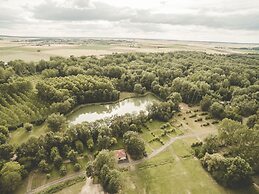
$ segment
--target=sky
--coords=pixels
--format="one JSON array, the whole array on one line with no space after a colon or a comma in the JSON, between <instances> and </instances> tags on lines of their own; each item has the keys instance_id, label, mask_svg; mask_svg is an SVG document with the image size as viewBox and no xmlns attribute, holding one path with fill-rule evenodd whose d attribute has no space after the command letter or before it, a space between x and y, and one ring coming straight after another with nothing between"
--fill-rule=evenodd
<instances>
[{"instance_id":1,"label":"sky","mask_svg":"<svg viewBox=\"0 0 259 194\"><path fill-rule=\"evenodd\" d=\"M59 37L103 37L126 38L165 39L180 40L213 41L230 42L238 42L259 43L259 0L0 0L0 34L5 35L30 36Z\"/></svg>"}]
</instances>

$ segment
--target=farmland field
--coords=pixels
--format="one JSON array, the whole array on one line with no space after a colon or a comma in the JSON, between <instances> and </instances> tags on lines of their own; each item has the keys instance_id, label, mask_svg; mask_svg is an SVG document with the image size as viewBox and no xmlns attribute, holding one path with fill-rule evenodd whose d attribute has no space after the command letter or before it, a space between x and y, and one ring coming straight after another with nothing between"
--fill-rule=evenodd
<instances>
[{"instance_id":1,"label":"farmland field","mask_svg":"<svg viewBox=\"0 0 259 194\"><path fill-rule=\"evenodd\" d=\"M87 56L94 55L100 57L114 53L120 53L143 52L143 53L156 52L189 51L200 51L210 53L222 53L226 54L237 53L258 53L258 50L254 50L251 48L255 48L259 45L253 44L241 44L223 43L201 42L182 41L166 40L153 40L131 39L96 39L76 38L72 39L66 38L56 40L51 38L34 38L32 39L20 37L14 38L4 37L0 41L0 60L7 62L11 60L20 59L26 61L38 61L42 59L48 60L52 56L68 57L72 55L77 56Z\"/></svg>"}]
</instances>

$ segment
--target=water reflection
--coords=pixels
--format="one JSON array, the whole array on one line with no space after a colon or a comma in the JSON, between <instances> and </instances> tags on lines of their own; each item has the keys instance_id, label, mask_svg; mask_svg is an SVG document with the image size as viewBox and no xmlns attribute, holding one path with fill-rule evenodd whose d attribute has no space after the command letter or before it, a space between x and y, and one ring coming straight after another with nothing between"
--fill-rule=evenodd
<instances>
[{"instance_id":1,"label":"water reflection","mask_svg":"<svg viewBox=\"0 0 259 194\"><path fill-rule=\"evenodd\" d=\"M127 113L133 114L137 114L141 111L147 111L147 107L152 104L156 101L158 101L158 99L154 96L155 95L149 94L143 97L132 98L124 100L118 103L102 105L87 105L85 106L80 108L73 113L68 116L68 120L69 120L71 124L78 124L86 121L89 122L94 122L94 121L106 118L112 117L116 115L121 116L119 115L123 115Z\"/></svg>"}]
</instances>

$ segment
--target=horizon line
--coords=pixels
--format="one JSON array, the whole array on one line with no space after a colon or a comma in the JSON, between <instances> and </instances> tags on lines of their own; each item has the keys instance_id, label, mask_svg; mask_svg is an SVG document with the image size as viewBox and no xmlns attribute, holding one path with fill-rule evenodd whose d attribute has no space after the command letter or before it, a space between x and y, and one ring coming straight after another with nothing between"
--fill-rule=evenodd
<instances>
[{"instance_id":1,"label":"horizon line","mask_svg":"<svg viewBox=\"0 0 259 194\"><path fill-rule=\"evenodd\" d=\"M90 39L109 39L114 40L112 39L130 40L136 40L134 39L141 40L151 40L174 41L178 41L193 42L216 43L220 43L237 44L259 44L259 42L253 42L255 43L248 42L244 42L222 41L204 40L192 40L174 39L170 39L152 38L139 38L121 37L109 37L101 36L97 37L87 36L35 36L25 35L27 36L21 35L23 36L17 35L12 35L0 34L0 37L5 37L22 38L47 38L51 39L66 38L73 38L77 39L81 38Z\"/></svg>"}]
</instances>

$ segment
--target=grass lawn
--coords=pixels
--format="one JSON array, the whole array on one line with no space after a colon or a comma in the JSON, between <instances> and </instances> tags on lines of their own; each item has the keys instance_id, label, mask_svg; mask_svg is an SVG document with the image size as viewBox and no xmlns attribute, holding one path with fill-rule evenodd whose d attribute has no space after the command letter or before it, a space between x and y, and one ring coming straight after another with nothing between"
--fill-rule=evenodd
<instances>
[{"instance_id":1,"label":"grass lawn","mask_svg":"<svg viewBox=\"0 0 259 194\"><path fill-rule=\"evenodd\" d=\"M173 128L175 129L176 128L171 126L164 128L166 129L161 129L161 126L167 123L168 122L163 122L155 120L151 122L148 122L147 124L147 128L143 127L142 129L143 133L140 134L141 138L145 141L146 145L147 152L149 153L153 150L150 149L156 149L162 146L162 144L158 141L154 141L150 143L147 143L154 138L154 136L150 133L152 133L156 136L155 137L158 137L163 133L163 130L169 130ZM178 129L176 129L175 132L173 132L169 133L165 136L159 138L165 143L170 140L170 138L174 137L183 133Z\"/></svg>"},{"instance_id":2,"label":"grass lawn","mask_svg":"<svg viewBox=\"0 0 259 194\"><path fill-rule=\"evenodd\" d=\"M22 194L26 193L27 189L27 186L29 177L26 177L19 186L18 189L15 190L14 194Z\"/></svg>"},{"instance_id":3,"label":"grass lawn","mask_svg":"<svg viewBox=\"0 0 259 194\"><path fill-rule=\"evenodd\" d=\"M212 178L202 167L199 160L198 160L192 156L190 150L189 145L196 139L190 139L190 142L177 140L172 146L164 152L155 157L136 166L136 170L128 172L124 172L125 182L125 187L122 193L137 194L147 193L152 194L172 194L181 194L185 193L200 194L241 194L245 193L248 194L257 193L253 187L242 190L232 190L224 188L217 184Z\"/></svg>"},{"instance_id":4,"label":"grass lawn","mask_svg":"<svg viewBox=\"0 0 259 194\"><path fill-rule=\"evenodd\" d=\"M85 184L85 181L84 181L77 183L69 187L65 188L55 194L75 194L80 193L80 192L82 188Z\"/></svg>"},{"instance_id":5,"label":"grass lawn","mask_svg":"<svg viewBox=\"0 0 259 194\"><path fill-rule=\"evenodd\" d=\"M149 144L152 149L157 149L163 145L161 143L157 141L154 141L150 143Z\"/></svg>"},{"instance_id":6,"label":"grass lawn","mask_svg":"<svg viewBox=\"0 0 259 194\"><path fill-rule=\"evenodd\" d=\"M119 100L122 100L128 98L134 97L137 95L135 93L129 92L120 92Z\"/></svg>"},{"instance_id":7,"label":"grass lawn","mask_svg":"<svg viewBox=\"0 0 259 194\"><path fill-rule=\"evenodd\" d=\"M49 130L46 124L45 124L38 126L34 126L32 131L31 132L27 132L24 128L20 128L16 130L11 132L10 144L17 145L19 145L25 142L31 137L38 137L43 134L44 134L49 131Z\"/></svg>"},{"instance_id":8,"label":"grass lawn","mask_svg":"<svg viewBox=\"0 0 259 194\"><path fill-rule=\"evenodd\" d=\"M40 186L58 179L61 178L61 177L58 170L54 168L50 173L50 179L47 179L45 173L37 172L34 173L32 183L32 189L34 189ZM67 175L75 173L73 169L73 164L71 163L67 163L63 165L65 165L67 170ZM81 166L81 171L84 171L85 169L86 164L88 160L85 158L81 158L83 159L79 159L78 161Z\"/></svg>"}]
</instances>

